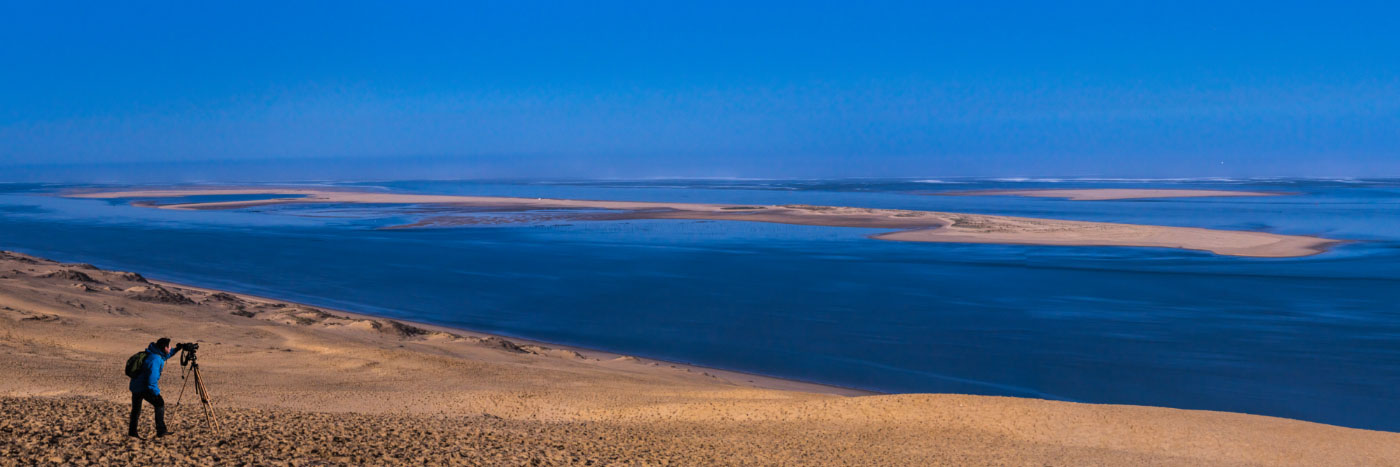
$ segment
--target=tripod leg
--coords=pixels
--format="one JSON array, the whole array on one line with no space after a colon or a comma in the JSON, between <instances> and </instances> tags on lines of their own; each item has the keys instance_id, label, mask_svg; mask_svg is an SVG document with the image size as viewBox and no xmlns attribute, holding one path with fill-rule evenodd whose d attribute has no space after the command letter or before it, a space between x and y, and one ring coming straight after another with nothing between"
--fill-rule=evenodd
<instances>
[{"instance_id":1,"label":"tripod leg","mask_svg":"<svg viewBox=\"0 0 1400 467\"><path fill-rule=\"evenodd\" d=\"M204 385L202 377L199 382L203 395L204 405L208 413L208 416L215 431L217 433L221 430L221 426L216 415L216 412L208 395L207 389Z\"/></svg>"},{"instance_id":2,"label":"tripod leg","mask_svg":"<svg viewBox=\"0 0 1400 467\"><path fill-rule=\"evenodd\" d=\"M195 383L197 392L200 398L203 411L210 426L217 434L218 431L218 427L214 418L203 382L200 374L196 368L195 373Z\"/></svg>"},{"instance_id":3,"label":"tripod leg","mask_svg":"<svg viewBox=\"0 0 1400 467\"><path fill-rule=\"evenodd\" d=\"M182 401L183 395L187 386L188 386L189 380L182 375L182 379L183 381L180 393L175 404L178 407Z\"/></svg>"},{"instance_id":4,"label":"tripod leg","mask_svg":"<svg viewBox=\"0 0 1400 467\"><path fill-rule=\"evenodd\" d=\"M208 396L207 391L202 379L202 376L197 365L192 370L194 376L196 389L199 396L206 416L212 429L217 433L221 430L213 408Z\"/></svg>"}]
</instances>

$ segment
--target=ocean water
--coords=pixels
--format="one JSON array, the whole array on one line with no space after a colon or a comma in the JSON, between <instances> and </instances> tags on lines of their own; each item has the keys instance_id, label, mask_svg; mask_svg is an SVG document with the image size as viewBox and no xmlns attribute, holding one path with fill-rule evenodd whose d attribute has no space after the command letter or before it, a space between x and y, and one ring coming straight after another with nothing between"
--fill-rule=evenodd
<instances>
[{"instance_id":1,"label":"ocean water","mask_svg":"<svg viewBox=\"0 0 1400 467\"><path fill-rule=\"evenodd\" d=\"M936 210L1307 234L1351 241L1319 256L1281 259L1237 258L1173 249L904 243L866 238L883 230L684 220L574 221L557 219L448 228L382 230L438 213L430 206L354 205L285 205L222 211L170 211L131 206L140 199L86 200L52 196L73 186L0 183L0 248L144 273L149 277L299 301L310 304L677 361L887 392L949 392L1229 411L1278 416L1363 428L1400 431L1400 180L1206 179L1202 180L928 179L922 180L729 180L397 182L331 183L363 189L418 193L753 204L812 204ZM1291 192L1294 196L1079 202L1056 199L982 196L928 196L939 191L1078 187L1235 189ZM255 197L186 197L178 202L259 199Z\"/></svg>"}]
</instances>

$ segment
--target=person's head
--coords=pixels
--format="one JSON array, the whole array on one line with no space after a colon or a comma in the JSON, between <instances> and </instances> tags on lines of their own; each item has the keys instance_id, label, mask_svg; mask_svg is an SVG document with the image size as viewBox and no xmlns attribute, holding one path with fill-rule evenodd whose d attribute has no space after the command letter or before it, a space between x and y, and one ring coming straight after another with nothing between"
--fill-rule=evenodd
<instances>
[{"instance_id":1,"label":"person's head","mask_svg":"<svg viewBox=\"0 0 1400 467\"><path fill-rule=\"evenodd\" d=\"M155 342L156 348L164 350L169 351L170 344L171 340L165 337L161 337Z\"/></svg>"}]
</instances>

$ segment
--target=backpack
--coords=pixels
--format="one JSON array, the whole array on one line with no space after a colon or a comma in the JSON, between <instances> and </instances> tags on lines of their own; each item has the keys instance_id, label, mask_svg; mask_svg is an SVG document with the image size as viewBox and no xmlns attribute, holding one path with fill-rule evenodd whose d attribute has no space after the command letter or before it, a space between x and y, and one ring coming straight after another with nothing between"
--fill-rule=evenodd
<instances>
[{"instance_id":1,"label":"backpack","mask_svg":"<svg viewBox=\"0 0 1400 467\"><path fill-rule=\"evenodd\" d=\"M142 371L147 353L146 351L141 351L128 358L125 368L125 373L128 378L134 378Z\"/></svg>"}]
</instances>

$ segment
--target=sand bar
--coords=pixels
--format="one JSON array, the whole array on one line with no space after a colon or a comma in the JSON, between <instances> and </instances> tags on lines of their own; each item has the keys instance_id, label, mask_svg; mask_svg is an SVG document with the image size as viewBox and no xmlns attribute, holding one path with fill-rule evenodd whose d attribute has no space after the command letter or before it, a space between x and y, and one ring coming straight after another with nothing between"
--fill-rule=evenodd
<instances>
[{"instance_id":1,"label":"sand bar","mask_svg":"<svg viewBox=\"0 0 1400 467\"><path fill-rule=\"evenodd\" d=\"M617 213L578 215L581 220L661 219L724 220L824 226L894 229L901 231L873 236L873 238L896 241L1074 246L1123 246L1172 248L1206 251L1222 255L1254 257L1298 257L1321 253L1338 241L1309 236L1195 228L1045 219L927 211L800 205L761 206L745 205L614 201L381 193L290 188L197 189L113 191L66 194L75 198L153 198L201 195L295 195L299 198L176 204L156 206L163 209L185 210L226 209L289 203L349 203L438 205L477 209L486 208L523 210L546 209L574 209L613 210ZM460 216L441 216L401 227L421 227L471 222Z\"/></svg>"},{"instance_id":2,"label":"sand bar","mask_svg":"<svg viewBox=\"0 0 1400 467\"><path fill-rule=\"evenodd\" d=\"M152 282L137 275L0 251L0 365L8 370L0 383L0 450L18 463L106 463L270 464L287 462L459 464L664 463L694 465L736 464L959 465L979 464L1052 465L1395 465L1400 462L1400 434L1354 429L1278 418L1217 412L946 394L848 396L808 390L772 389L697 369L626 357L595 357L567 350L240 295ZM206 427L187 393L181 407L172 406L180 387L178 363L169 363L162 381L177 437L156 441L136 441L123 437L127 379L115 368L157 334L201 343L201 363L225 430L216 434Z\"/></svg>"},{"instance_id":3,"label":"sand bar","mask_svg":"<svg viewBox=\"0 0 1400 467\"><path fill-rule=\"evenodd\" d=\"M1115 200L1174 198L1218 197L1251 197L1282 196L1294 194L1285 192L1269 192L1181 189L1038 189L1036 190L985 190L930 193L930 195L949 196L1014 196L1060 198L1078 201Z\"/></svg>"}]
</instances>

